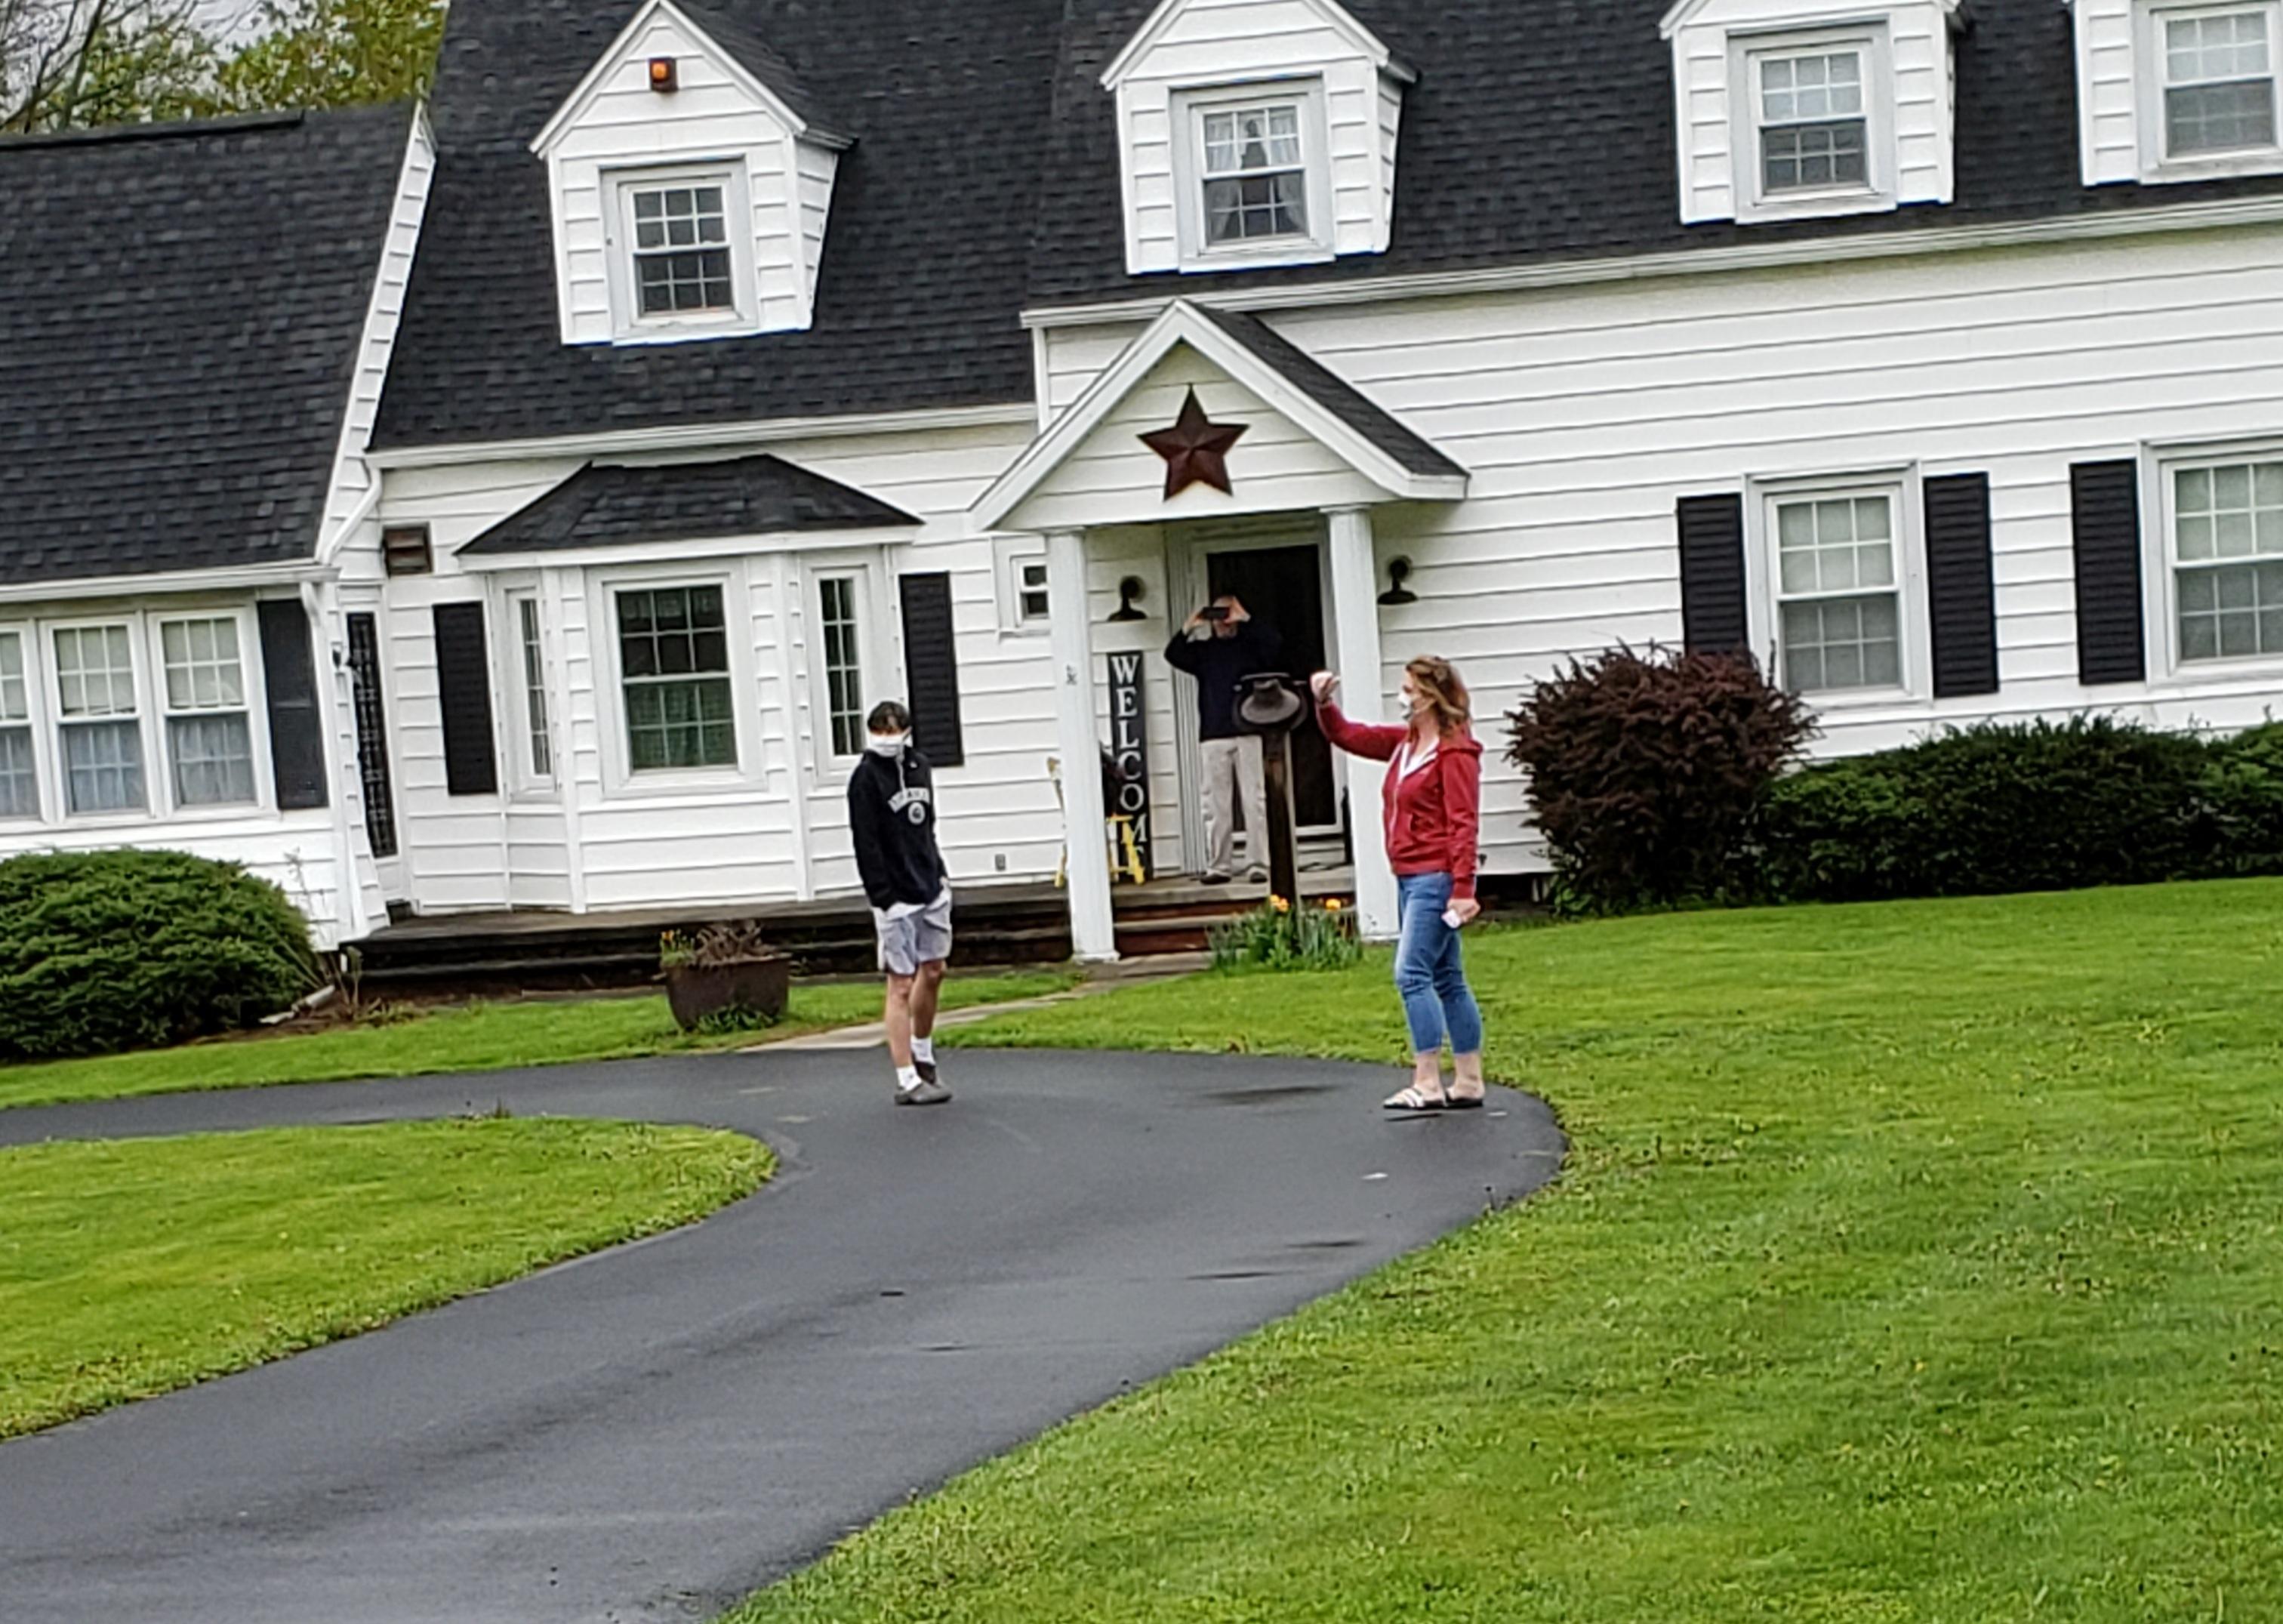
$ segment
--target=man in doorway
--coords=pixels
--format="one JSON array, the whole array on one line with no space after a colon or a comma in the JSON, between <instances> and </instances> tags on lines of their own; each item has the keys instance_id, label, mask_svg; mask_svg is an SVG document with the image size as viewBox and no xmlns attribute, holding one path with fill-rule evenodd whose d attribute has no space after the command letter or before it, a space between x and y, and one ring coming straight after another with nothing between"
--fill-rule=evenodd
<instances>
[{"instance_id":1,"label":"man in doorway","mask_svg":"<svg viewBox=\"0 0 2283 1624\"><path fill-rule=\"evenodd\" d=\"M847 791L855 855L878 934L878 962L886 977L884 1026L891 1058L896 1070L895 1105L918 1106L947 1103L953 1095L939 1081L931 1035L952 942L952 895L937 839L931 769L910 740L911 717L903 704L884 700L869 714L868 750L852 776Z\"/></svg>"},{"instance_id":2,"label":"man in doorway","mask_svg":"<svg viewBox=\"0 0 2283 1624\"><path fill-rule=\"evenodd\" d=\"M1165 650L1168 663L1196 679L1207 852L1201 878L1209 885L1227 883L1235 875L1235 811L1242 793L1249 879L1258 884L1267 879L1267 811L1261 738L1239 730L1235 713L1237 688L1244 677L1277 669L1282 644L1274 629L1256 622L1235 596L1224 594L1190 617Z\"/></svg>"}]
</instances>

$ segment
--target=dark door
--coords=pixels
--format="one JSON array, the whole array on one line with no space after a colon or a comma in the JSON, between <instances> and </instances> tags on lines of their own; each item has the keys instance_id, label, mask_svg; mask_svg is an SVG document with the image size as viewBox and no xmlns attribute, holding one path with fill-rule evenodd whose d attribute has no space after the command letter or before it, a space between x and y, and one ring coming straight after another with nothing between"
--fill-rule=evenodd
<instances>
[{"instance_id":1,"label":"dark door","mask_svg":"<svg viewBox=\"0 0 2283 1624\"><path fill-rule=\"evenodd\" d=\"M1283 640L1282 668L1298 682L1327 666L1320 552L1314 544L1219 552L1207 555L1207 574L1210 596L1234 595L1257 621L1275 629ZM1303 830L1336 826L1339 822L1339 802L1330 751L1311 714L1291 741L1296 821Z\"/></svg>"}]
</instances>

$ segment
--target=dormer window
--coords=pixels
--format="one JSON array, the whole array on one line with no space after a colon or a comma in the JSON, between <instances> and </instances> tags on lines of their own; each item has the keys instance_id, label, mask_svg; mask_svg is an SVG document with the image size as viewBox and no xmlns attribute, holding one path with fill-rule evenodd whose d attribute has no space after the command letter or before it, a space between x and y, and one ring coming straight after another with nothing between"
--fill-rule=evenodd
<instances>
[{"instance_id":1,"label":"dormer window","mask_svg":"<svg viewBox=\"0 0 2283 1624\"><path fill-rule=\"evenodd\" d=\"M2270 11L2264 7L2160 15L2164 43L2162 66L2165 156L2173 160L2273 149L2276 144L2276 81L2269 32Z\"/></svg>"},{"instance_id":2,"label":"dormer window","mask_svg":"<svg viewBox=\"0 0 2283 1624\"><path fill-rule=\"evenodd\" d=\"M1836 189L1861 189L1868 185L1867 138L1862 51L1852 49L1764 55L1756 61L1759 99L1759 138L1764 193L1770 195Z\"/></svg>"},{"instance_id":3,"label":"dormer window","mask_svg":"<svg viewBox=\"0 0 2283 1624\"><path fill-rule=\"evenodd\" d=\"M1302 236L1307 232L1307 178L1301 133L1301 108L1297 102L1282 102L1255 106L1200 111L1206 240L1213 247L1275 238Z\"/></svg>"},{"instance_id":4,"label":"dormer window","mask_svg":"<svg viewBox=\"0 0 2283 1624\"><path fill-rule=\"evenodd\" d=\"M736 308L725 205L726 185L718 183L686 185L628 184L624 194L630 206L638 315L643 317Z\"/></svg>"}]
</instances>

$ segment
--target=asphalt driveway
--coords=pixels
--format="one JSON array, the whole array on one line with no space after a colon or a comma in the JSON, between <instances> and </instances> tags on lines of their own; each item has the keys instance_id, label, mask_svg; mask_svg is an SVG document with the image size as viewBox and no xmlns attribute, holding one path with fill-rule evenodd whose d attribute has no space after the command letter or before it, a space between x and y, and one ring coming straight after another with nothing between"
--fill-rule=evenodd
<instances>
[{"instance_id":1,"label":"asphalt driveway","mask_svg":"<svg viewBox=\"0 0 2283 1624\"><path fill-rule=\"evenodd\" d=\"M1369 1068L1277 1060L954 1051L946 1060L959 1100L940 1111L892 1109L877 1056L829 1052L690 1057L471 1077L297 1087L0 1112L0 1144L413 1118L476 1109L710 1124L767 1138L784 1161L769 1189L696 1227L570 1263L352 1340L0 1446L0 1615L15 1624L167 1620L171 1624L528 1624L705 1619L900 1501L1134 1385L1186 1362L1554 1176L1562 1141L1542 1104L1500 1090L1484 1112L1391 1122L1375 1106L1401 1077Z\"/></svg>"}]
</instances>

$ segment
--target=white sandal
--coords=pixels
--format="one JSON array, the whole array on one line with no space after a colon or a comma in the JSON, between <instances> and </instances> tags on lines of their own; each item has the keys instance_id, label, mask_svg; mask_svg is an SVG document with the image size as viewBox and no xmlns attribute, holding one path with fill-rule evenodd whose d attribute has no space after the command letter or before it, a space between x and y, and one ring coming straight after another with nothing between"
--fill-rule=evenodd
<instances>
[{"instance_id":1,"label":"white sandal","mask_svg":"<svg viewBox=\"0 0 2283 1624\"><path fill-rule=\"evenodd\" d=\"M1383 1102L1383 1110L1415 1114L1438 1112L1447 1109L1447 1098L1439 1092L1431 1096L1423 1093L1415 1084L1406 1088Z\"/></svg>"}]
</instances>

